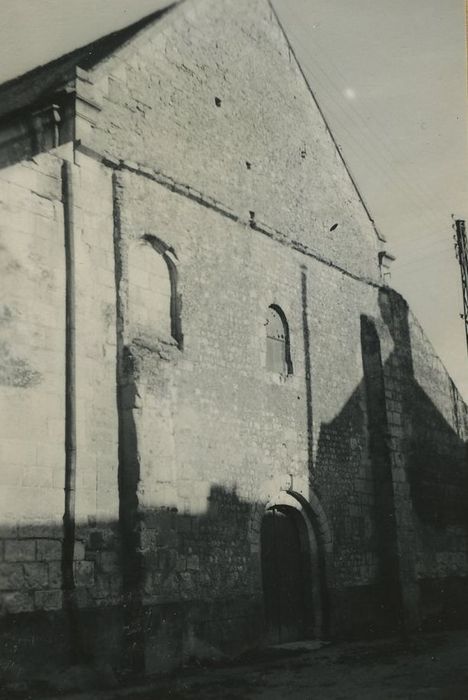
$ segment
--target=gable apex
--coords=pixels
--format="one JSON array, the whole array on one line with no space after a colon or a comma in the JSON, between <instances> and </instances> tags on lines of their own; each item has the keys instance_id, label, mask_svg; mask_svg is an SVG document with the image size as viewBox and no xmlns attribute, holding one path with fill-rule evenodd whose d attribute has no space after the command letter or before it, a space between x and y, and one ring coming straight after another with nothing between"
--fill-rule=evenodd
<instances>
[{"instance_id":1,"label":"gable apex","mask_svg":"<svg viewBox=\"0 0 468 700\"><path fill-rule=\"evenodd\" d=\"M200 0L181 0L166 5L129 26L107 35L10 81L0 87L0 119L4 118L26 109L39 110L52 104L60 93L73 91L78 70L92 71L97 69L101 74L114 71L114 66L132 59L153 38L156 25L158 33L164 32L170 27L176 32L174 10L179 9L178 17L184 17L187 25L195 26L203 16L218 15L218 26L230 24L226 17L226 11L239 15L243 12L234 0L207 3ZM386 241L375 225L369 210L322 111L293 47L271 0L256 0L251 3L256 6L278 30L281 42L300 81L311 98L310 109L316 110L351 184L379 241ZM246 3L244 8L250 11L250 4ZM228 44L232 37L226 32Z\"/></svg>"},{"instance_id":2,"label":"gable apex","mask_svg":"<svg viewBox=\"0 0 468 700\"><path fill-rule=\"evenodd\" d=\"M288 46L289 50L306 85L312 99L320 115L328 133L335 147L337 153L345 169L370 222L379 241L385 243L386 239L377 226L371 214L368 206L347 163L337 142L333 132L324 113L298 58L295 50L290 40L287 32L273 5L272 0L266 0Z\"/></svg>"}]
</instances>

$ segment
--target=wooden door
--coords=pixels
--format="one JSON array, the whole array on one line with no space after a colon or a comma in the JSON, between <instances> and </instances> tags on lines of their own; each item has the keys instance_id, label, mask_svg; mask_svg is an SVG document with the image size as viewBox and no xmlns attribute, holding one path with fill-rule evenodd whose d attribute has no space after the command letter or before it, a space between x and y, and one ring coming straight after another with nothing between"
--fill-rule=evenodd
<instances>
[{"instance_id":1,"label":"wooden door","mask_svg":"<svg viewBox=\"0 0 468 700\"><path fill-rule=\"evenodd\" d=\"M262 569L265 613L268 631L271 641L281 643L303 639L307 628L305 596L306 592L306 578L303 552L298 524L298 517L292 508L280 507L268 510L263 518L261 532Z\"/></svg>"}]
</instances>

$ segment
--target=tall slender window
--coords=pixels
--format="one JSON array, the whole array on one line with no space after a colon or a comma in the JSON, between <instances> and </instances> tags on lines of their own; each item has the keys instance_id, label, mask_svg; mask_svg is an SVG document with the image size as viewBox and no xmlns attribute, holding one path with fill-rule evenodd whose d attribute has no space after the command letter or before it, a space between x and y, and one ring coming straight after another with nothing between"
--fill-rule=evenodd
<instances>
[{"instance_id":1,"label":"tall slender window","mask_svg":"<svg viewBox=\"0 0 468 700\"><path fill-rule=\"evenodd\" d=\"M292 374L293 369L291 360L289 330L286 318L282 310L277 305L271 305L268 309L265 325L266 331L266 368L270 371L280 375L285 376Z\"/></svg>"}]
</instances>

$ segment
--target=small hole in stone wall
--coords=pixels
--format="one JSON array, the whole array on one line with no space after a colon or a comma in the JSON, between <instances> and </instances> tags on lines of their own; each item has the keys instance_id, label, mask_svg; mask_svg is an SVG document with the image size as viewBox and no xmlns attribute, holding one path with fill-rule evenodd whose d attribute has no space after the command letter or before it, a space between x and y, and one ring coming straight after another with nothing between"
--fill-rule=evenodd
<instances>
[{"instance_id":1,"label":"small hole in stone wall","mask_svg":"<svg viewBox=\"0 0 468 700\"><path fill-rule=\"evenodd\" d=\"M330 232L334 231L338 226L338 223L336 223L332 225L329 230L330 230Z\"/></svg>"},{"instance_id":2,"label":"small hole in stone wall","mask_svg":"<svg viewBox=\"0 0 468 700\"><path fill-rule=\"evenodd\" d=\"M301 158L304 159L306 158L307 153L305 148L304 147L301 151Z\"/></svg>"},{"instance_id":3,"label":"small hole in stone wall","mask_svg":"<svg viewBox=\"0 0 468 700\"><path fill-rule=\"evenodd\" d=\"M248 170L252 169L251 168L251 163L248 161L246 161L245 164Z\"/></svg>"},{"instance_id":4,"label":"small hole in stone wall","mask_svg":"<svg viewBox=\"0 0 468 700\"><path fill-rule=\"evenodd\" d=\"M221 105L221 99L219 97L215 97L215 103L217 107L220 107Z\"/></svg>"}]
</instances>

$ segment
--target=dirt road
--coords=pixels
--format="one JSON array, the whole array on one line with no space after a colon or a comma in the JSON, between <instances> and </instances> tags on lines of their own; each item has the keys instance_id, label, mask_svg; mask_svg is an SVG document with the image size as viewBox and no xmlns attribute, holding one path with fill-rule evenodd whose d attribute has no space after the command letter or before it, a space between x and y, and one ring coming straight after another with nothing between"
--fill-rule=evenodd
<instances>
[{"instance_id":1,"label":"dirt road","mask_svg":"<svg viewBox=\"0 0 468 700\"><path fill-rule=\"evenodd\" d=\"M349 643L324 646L314 650L271 649L220 667L187 668L172 677L153 681L141 686L110 691L81 693L67 696L69 700L163 700L308 700L422 700L436 698L446 700L468 700L468 632L454 632L443 634L420 636L406 643L394 639L370 643ZM38 700L44 696L32 694L27 697Z\"/></svg>"},{"instance_id":2,"label":"dirt road","mask_svg":"<svg viewBox=\"0 0 468 700\"><path fill-rule=\"evenodd\" d=\"M163 699L185 700L198 698L232 700L247 699L266 700L380 700L442 698L446 700L468 700L468 632L422 637L406 644L396 641L389 641L370 644L345 644L325 647L317 651L287 655L254 660L252 665L201 671L194 675L181 676L157 694L151 692L140 695L140 700L157 700Z\"/></svg>"}]
</instances>

